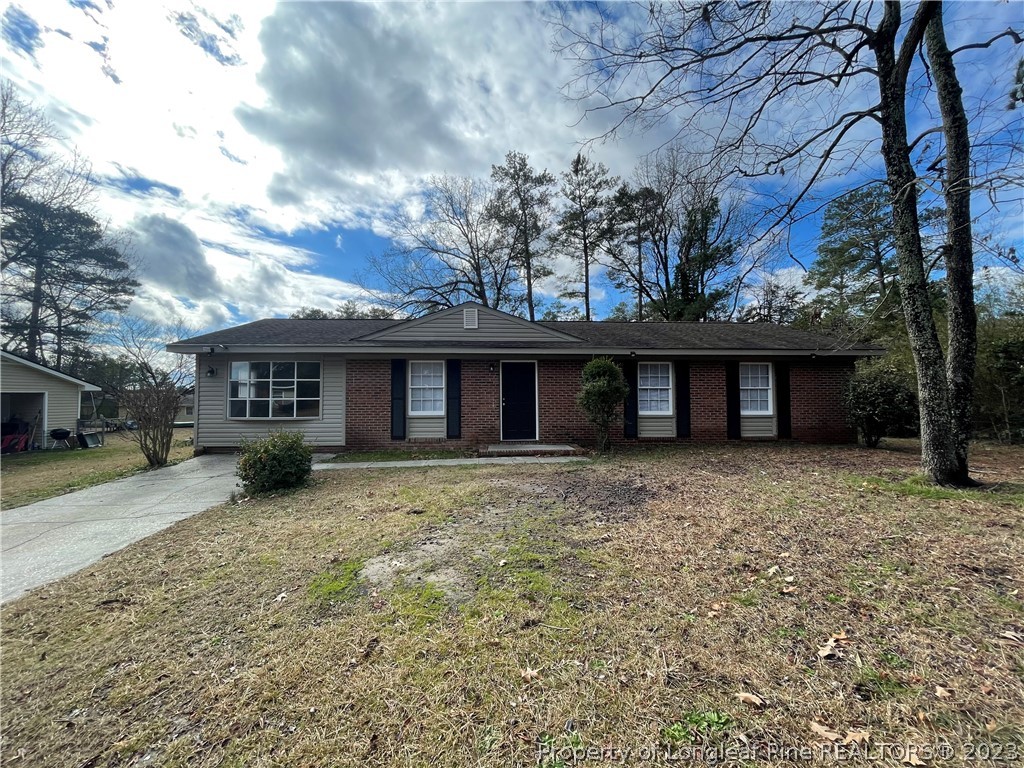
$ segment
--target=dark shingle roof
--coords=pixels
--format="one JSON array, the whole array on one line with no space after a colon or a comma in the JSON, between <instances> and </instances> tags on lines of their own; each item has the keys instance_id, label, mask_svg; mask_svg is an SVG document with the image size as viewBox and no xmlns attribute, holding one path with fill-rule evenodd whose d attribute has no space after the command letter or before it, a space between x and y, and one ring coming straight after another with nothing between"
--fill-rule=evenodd
<instances>
[{"instance_id":1,"label":"dark shingle roof","mask_svg":"<svg viewBox=\"0 0 1024 768\"><path fill-rule=\"evenodd\" d=\"M551 321L537 324L579 338L580 341L481 342L468 339L464 342L438 341L417 341L415 345L425 347L548 348L561 351L579 350L585 352L593 348L670 349L691 350L771 350L801 352L834 350L857 354L878 352L879 348L872 345L848 342L822 334L769 324L674 322L629 323L619 322ZM400 324L405 321L384 319L265 319L175 342L182 345L343 346L352 348L389 346L386 339L375 341L355 341L360 337ZM394 346L407 346L399 341Z\"/></svg>"},{"instance_id":2,"label":"dark shingle roof","mask_svg":"<svg viewBox=\"0 0 1024 768\"><path fill-rule=\"evenodd\" d=\"M837 339L823 334L770 324L754 323L702 322L652 322L638 323L605 321L597 322L575 321L541 322L540 324L576 336L594 345L621 347L700 350L741 349L802 351L820 349L845 349L868 351L876 349L870 345L843 343Z\"/></svg>"},{"instance_id":3,"label":"dark shingle roof","mask_svg":"<svg viewBox=\"0 0 1024 768\"><path fill-rule=\"evenodd\" d=\"M402 320L382 319L265 319L176 342L180 344L214 345L218 344L303 345L326 345L337 344L399 324Z\"/></svg>"}]
</instances>

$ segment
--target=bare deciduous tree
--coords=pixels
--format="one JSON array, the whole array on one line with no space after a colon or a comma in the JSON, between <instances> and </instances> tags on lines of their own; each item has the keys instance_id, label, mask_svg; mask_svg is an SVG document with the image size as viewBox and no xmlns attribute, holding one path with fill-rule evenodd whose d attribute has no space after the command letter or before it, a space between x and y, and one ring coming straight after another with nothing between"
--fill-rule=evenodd
<instances>
[{"instance_id":1,"label":"bare deciduous tree","mask_svg":"<svg viewBox=\"0 0 1024 768\"><path fill-rule=\"evenodd\" d=\"M958 52L987 48L1002 40L1023 41L1014 29L952 51L946 47L941 2L920 2L908 21L903 18L903 4L892 0L883 4L831 2L798 6L766 2L646 5L644 17L616 12L587 23L568 11L560 24L561 49L578 60L581 74L574 84L580 97L620 115L612 132L629 122L650 126L671 118L679 121L679 134L711 140L718 154L737 157L737 172L760 180L781 203L768 209L776 224L788 223L819 180L869 166L879 142L890 199L902 304L919 383L923 469L936 483L970 485L967 456L969 425L962 416L970 409L974 364L973 259L969 225L971 190L1020 182L1002 172L1010 166L1006 155L990 157L1002 168L982 169L970 177L971 148L960 85L953 62ZM948 358L943 352L932 313L918 217L919 196L929 183L942 187L947 209L946 280L951 348ZM944 121L911 140L908 134L907 104L936 97ZM927 49L931 77L918 70L912 83L910 75L920 48ZM787 191L782 179L788 173L793 187ZM919 174L913 160L926 159ZM937 137L931 152L926 137Z\"/></svg>"},{"instance_id":2,"label":"bare deciduous tree","mask_svg":"<svg viewBox=\"0 0 1024 768\"><path fill-rule=\"evenodd\" d=\"M110 332L119 358L125 361L133 374L114 394L129 418L137 422L138 428L128 432L140 447L150 467L159 467L166 464L173 438L174 423L183 398L194 383L194 361L188 356L167 353L164 349L166 342L194 335L184 324L163 325L126 315Z\"/></svg>"},{"instance_id":3,"label":"bare deciduous tree","mask_svg":"<svg viewBox=\"0 0 1024 768\"><path fill-rule=\"evenodd\" d=\"M445 175L431 178L426 189L422 216L403 211L390 221L392 238L398 245L386 252L370 258L368 271L361 280L376 302L399 311L419 314L453 306L470 299L488 307L514 312L521 306L522 296L517 290L517 272L510 243L489 214L495 191L491 185L471 178Z\"/></svg>"}]
</instances>

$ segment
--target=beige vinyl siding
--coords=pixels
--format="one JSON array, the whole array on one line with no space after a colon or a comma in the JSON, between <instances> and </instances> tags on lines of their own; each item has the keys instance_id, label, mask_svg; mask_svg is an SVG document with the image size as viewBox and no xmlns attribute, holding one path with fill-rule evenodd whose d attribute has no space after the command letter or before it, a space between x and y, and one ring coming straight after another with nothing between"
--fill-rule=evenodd
<instances>
[{"instance_id":1,"label":"beige vinyl siding","mask_svg":"<svg viewBox=\"0 0 1024 768\"><path fill-rule=\"evenodd\" d=\"M445 416L408 416L407 439L434 439L439 438L444 439L447 433Z\"/></svg>"},{"instance_id":2,"label":"beige vinyl siding","mask_svg":"<svg viewBox=\"0 0 1024 768\"><path fill-rule=\"evenodd\" d=\"M660 416L638 415L638 433L639 437L674 438L676 435L676 418L674 415L670 416Z\"/></svg>"},{"instance_id":3,"label":"beige vinyl siding","mask_svg":"<svg viewBox=\"0 0 1024 768\"><path fill-rule=\"evenodd\" d=\"M237 447L243 438L250 439L266 436L270 432L279 430L302 431L308 445L341 446L345 444L345 400L346 374L345 359L337 355L322 356L305 354L292 355L278 354L270 355L217 354L197 356L195 433L197 448L214 448ZM227 386L231 361L314 361L321 360L321 417L312 419L227 419ZM217 370L213 378L206 375L210 366Z\"/></svg>"},{"instance_id":4,"label":"beige vinyl siding","mask_svg":"<svg viewBox=\"0 0 1024 768\"><path fill-rule=\"evenodd\" d=\"M45 412L40 415L36 431L35 442L48 448L52 443L48 433L53 429L66 428L75 433L80 412L81 387L75 384L5 358L0 373L0 387L4 393L47 393ZM37 412L16 414L23 420L32 423L36 418ZM16 396L12 402L18 402Z\"/></svg>"},{"instance_id":5,"label":"beige vinyl siding","mask_svg":"<svg viewBox=\"0 0 1024 768\"><path fill-rule=\"evenodd\" d=\"M741 415L741 437L748 438L772 438L777 436L776 416L772 415L761 416Z\"/></svg>"},{"instance_id":6,"label":"beige vinyl siding","mask_svg":"<svg viewBox=\"0 0 1024 768\"><path fill-rule=\"evenodd\" d=\"M549 343L562 337L545 329L527 326L522 322L490 312L482 308L478 312L478 328L466 330L463 326L463 315L462 311L441 314L409 327L401 327L379 336L381 341L394 342L410 342L425 341L440 342L449 341L453 342L476 341L483 343L492 342L522 342Z\"/></svg>"}]
</instances>

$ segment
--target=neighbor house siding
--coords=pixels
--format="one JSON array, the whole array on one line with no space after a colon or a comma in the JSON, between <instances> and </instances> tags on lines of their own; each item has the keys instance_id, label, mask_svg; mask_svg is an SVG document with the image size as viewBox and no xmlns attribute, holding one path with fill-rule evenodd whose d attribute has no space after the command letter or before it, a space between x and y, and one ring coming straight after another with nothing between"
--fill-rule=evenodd
<instances>
[{"instance_id":1,"label":"neighbor house siding","mask_svg":"<svg viewBox=\"0 0 1024 768\"><path fill-rule=\"evenodd\" d=\"M237 448L243 440L263 437L274 431L302 431L306 443L315 447L338 448L346 444L346 360L340 356L267 354L253 355L216 354L198 356L196 387L197 410L195 432L197 450ZM303 419L229 419L227 415L229 364L234 361L321 361L321 414L319 418ZM217 372L215 376L206 376L211 367Z\"/></svg>"},{"instance_id":2,"label":"neighbor house siding","mask_svg":"<svg viewBox=\"0 0 1024 768\"><path fill-rule=\"evenodd\" d=\"M793 439L809 442L855 442L856 434L846 421L843 399L843 391L854 370L852 361L838 364L824 363L813 364L793 363L790 369L792 435Z\"/></svg>"},{"instance_id":3,"label":"neighbor house siding","mask_svg":"<svg viewBox=\"0 0 1024 768\"><path fill-rule=\"evenodd\" d=\"M3 393L46 393L46 411L40 414L36 430L35 442L47 448L53 442L49 437L49 431L60 428L66 428L75 433L80 412L81 390L79 386L5 358L0 375ZM35 421L37 413L18 413L19 417L30 424Z\"/></svg>"}]
</instances>

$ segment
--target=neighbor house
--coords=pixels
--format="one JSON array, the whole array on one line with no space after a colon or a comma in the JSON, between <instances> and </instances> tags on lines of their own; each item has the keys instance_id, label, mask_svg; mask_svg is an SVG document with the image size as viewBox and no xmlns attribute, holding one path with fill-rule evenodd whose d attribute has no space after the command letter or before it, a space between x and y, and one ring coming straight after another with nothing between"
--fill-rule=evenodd
<instances>
[{"instance_id":1,"label":"neighbor house","mask_svg":"<svg viewBox=\"0 0 1024 768\"><path fill-rule=\"evenodd\" d=\"M82 393L100 392L100 388L90 383L73 377L5 351L0 351L0 418L4 436L21 433L29 436L27 444L45 448L54 444L49 434L53 429L65 429L74 434L77 430Z\"/></svg>"},{"instance_id":2,"label":"neighbor house","mask_svg":"<svg viewBox=\"0 0 1024 768\"><path fill-rule=\"evenodd\" d=\"M583 366L594 357L609 356L621 364L630 388L613 441L793 440L842 443L856 438L844 417L841 393L858 357L880 353L877 348L842 342L819 334L766 324L672 322L650 323L557 321L532 322L471 303L413 319L267 319L172 343L167 350L196 356L196 451L234 449L243 441L278 429L301 430L309 443L323 450L404 447L430 441L458 448L504 442L593 443L594 431L576 402Z\"/></svg>"}]
</instances>

